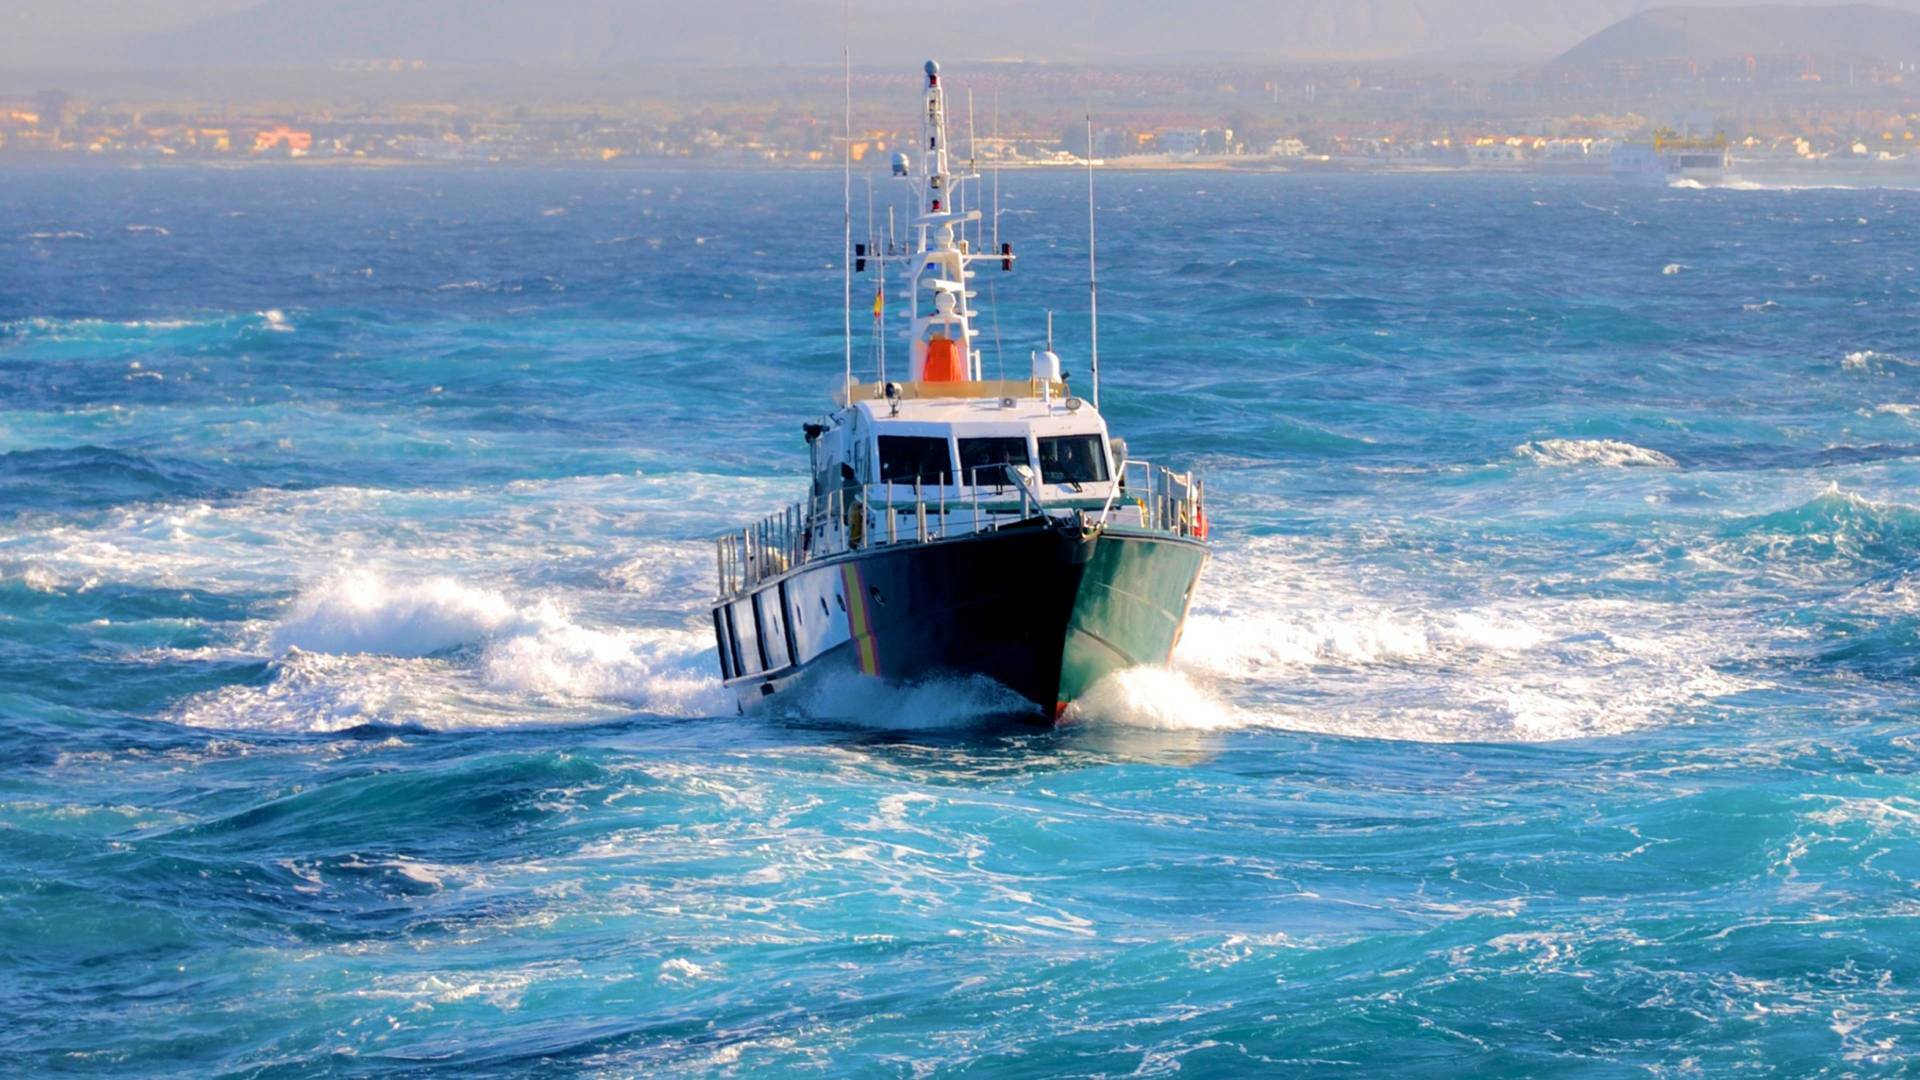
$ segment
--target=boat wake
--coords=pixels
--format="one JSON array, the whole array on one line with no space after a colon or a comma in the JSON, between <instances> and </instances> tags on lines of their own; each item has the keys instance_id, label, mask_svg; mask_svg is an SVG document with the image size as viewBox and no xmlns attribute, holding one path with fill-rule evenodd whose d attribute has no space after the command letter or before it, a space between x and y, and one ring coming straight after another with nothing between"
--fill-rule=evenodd
<instances>
[{"instance_id":1,"label":"boat wake","mask_svg":"<svg viewBox=\"0 0 1920 1080\"><path fill-rule=\"evenodd\" d=\"M267 655L265 684L232 686L190 698L178 711L181 722L201 726L327 731L375 723L446 729L603 720L635 709L658 716L717 716L728 704L712 674L712 649L708 636L694 629L616 629L583 625L552 598L521 603L500 592L440 576L404 582L372 570L354 569L336 575L304 591L278 623L255 631L240 652Z\"/></svg>"},{"instance_id":2,"label":"boat wake","mask_svg":"<svg viewBox=\"0 0 1920 1080\"><path fill-rule=\"evenodd\" d=\"M1643 727L1744 686L1723 670L1739 648L1733 635L1669 606L1608 599L1512 599L1466 607L1404 594L1387 599L1268 540L1222 552L1205 580L1172 669L1140 668L1115 672L1077 703L1072 717L1081 724L1162 731L1214 732L1260 728L1415 741L1552 741L1609 735ZM331 731L377 723L441 730L594 722L628 716L707 717L733 714L705 627L637 628L586 621L552 597L525 598L444 575L413 578L354 567L328 576L304 590L275 622L250 625L227 656L260 661L264 677L194 695L175 710L182 724L220 728ZM809 719L901 731L961 728L1029 711L1016 694L988 680L937 679L906 686L850 677L822 679L786 708Z\"/></svg>"},{"instance_id":3,"label":"boat wake","mask_svg":"<svg viewBox=\"0 0 1920 1080\"><path fill-rule=\"evenodd\" d=\"M1658 725L1752 685L1735 671L1761 647L1754 624L1658 598L1528 595L1471 599L1452 596L1440 585L1422 586L1380 570L1355 572L1345 546L1262 539L1216 557L1174 659L1177 679L1142 678L1113 691L1112 717L1149 726L1206 728L1267 727L1358 737L1443 742L1475 741L1544 742L1605 736Z\"/></svg>"}]
</instances>

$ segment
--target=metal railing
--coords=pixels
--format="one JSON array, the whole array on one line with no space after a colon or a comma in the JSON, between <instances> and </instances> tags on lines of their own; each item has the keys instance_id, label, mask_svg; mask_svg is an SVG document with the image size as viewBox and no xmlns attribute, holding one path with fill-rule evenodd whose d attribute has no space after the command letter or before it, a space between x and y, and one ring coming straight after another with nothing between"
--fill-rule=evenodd
<instances>
[{"instance_id":1,"label":"metal railing","mask_svg":"<svg viewBox=\"0 0 1920 1080\"><path fill-rule=\"evenodd\" d=\"M795 503L741 530L716 538L716 568L721 598L737 597L808 562L848 552L904 544L920 544L998 530L1042 518L1078 521L1103 528L1115 524L1184 537L1206 539L1204 485L1198 478L1141 461L1127 460L1104 498L1043 498L1029 474L1000 465L971 470L966 486L950 485L946 475L925 478L936 481L931 492L922 479L840 487L814 499Z\"/></svg>"}]
</instances>

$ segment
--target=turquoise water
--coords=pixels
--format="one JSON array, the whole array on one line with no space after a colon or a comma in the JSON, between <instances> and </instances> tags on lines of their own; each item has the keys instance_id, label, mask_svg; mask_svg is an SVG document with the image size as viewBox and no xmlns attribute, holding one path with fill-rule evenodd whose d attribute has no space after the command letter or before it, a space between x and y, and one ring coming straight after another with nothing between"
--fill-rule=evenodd
<instances>
[{"instance_id":1,"label":"turquoise water","mask_svg":"<svg viewBox=\"0 0 1920 1080\"><path fill-rule=\"evenodd\" d=\"M1414 1073L1497 1075L1880 1074L1908 1069L1920 1037L1920 706L1920 193L1877 190L1634 190L1595 180L1103 175L1104 403L1137 455L1208 473L1218 546L1175 670L1116 679L1072 725L1039 731L997 718L992 686L835 686L793 713L739 718L717 686L703 616L715 534L798 495L801 422L821 412L839 371L838 177L821 174L33 170L0 174L0 826L0 1051L17 1071L145 1075L1115 1074ZM1021 272L991 279L1006 367L1019 371L1054 307L1069 371L1086 355L1077 176L1005 177Z\"/></svg>"}]
</instances>

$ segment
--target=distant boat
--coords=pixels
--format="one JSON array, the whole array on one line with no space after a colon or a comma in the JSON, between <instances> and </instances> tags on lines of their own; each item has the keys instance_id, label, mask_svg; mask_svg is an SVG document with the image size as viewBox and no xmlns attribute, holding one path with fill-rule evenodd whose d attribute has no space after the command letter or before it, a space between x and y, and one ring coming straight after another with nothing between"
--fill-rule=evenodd
<instances>
[{"instance_id":1,"label":"distant boat","mask_svg":"<svg viewBox=\"0 0 1920 1080\"><path fill-rule=\"evenodd\" d=\"M1623 144L1612 151L1610 165L1615 178L1624 182L1667 185L1689 182L1710 186L1726 181L1731 167L1730 144L1724 136L1708 139L1684 137L1662 130L1651 141Z\"/></svg>"},{"instance_id":2,"label":"distant boat","mask_svg":"<svg viewBox=\"0 0 1920 1080\"><path fill-rule=\"evenodd\" d=\"M1096 346L1091 402L1071 392L1052 347L1034 351L1027 378L985 380L972 267L985 261L1012 270L1012 245L984 242L981 211L965 202L975 176L948 150L945 92L936 63L928 62L917 152L895 156L893 170L915 201L905 240L871 240L848 253L854 268L882 275L873 310L877 329L883 321L885 267L897 263L905 273L907 379L887 380L883 328L876 331L878 378L867 383L848 378L831 413L804 426L812 480L808 499L717 541L718 594L710 609L722 676L743 710L823 679L877 678L908 683L945 676L988 677L1030 701L1037 717L1057 719L1098 681L1118 669L1169 663L1209 550L1203 484L1192 476L1133 459L1099 413Z\"/></svg>"}]
</instances>

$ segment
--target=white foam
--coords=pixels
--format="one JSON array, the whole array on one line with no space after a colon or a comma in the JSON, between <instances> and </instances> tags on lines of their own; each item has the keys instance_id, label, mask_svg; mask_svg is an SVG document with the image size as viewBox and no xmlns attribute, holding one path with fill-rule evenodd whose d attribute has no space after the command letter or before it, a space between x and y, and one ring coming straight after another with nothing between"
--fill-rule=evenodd
<instances>
[{"instance_id":1,"label":"white foam","mask_svg":"<svg viewBox=\"0 0 1920 1080\"><path fill-rule=\"evenodd\" d=\"M522 614L498 592L470 587L445 576L416 581L396 581L377 571L356 568L333 576L303 592L272 634L271 645L276 654L295 648L312 652L420 657L479 642L519 621Z\"/></svg>"},{"instance_id":2,"label":"white foam","mask_svg":"<svg viewBox=\"0 0 1920 1080\"><path fill-rule=\"evenodd\" d=\"M1841 360L1842 369L1854 371L1866 371L1883 369L1890 365L1913 366L1913 362L1905 358L1872 350L1861 350L1847 353Z\"/></svg>"},{"instance_id":3,"label":"white foam","mask_svg":"<svg viewBox=\"0 0 1920 1080\"><path fill-rule=\"evenodd\" d=\"M730 699L718 682L717 663L709 633L703 631L659 629L595 629L574 624L549 607L547 617L521 624L526 629L488 644L480 668L488 684L498 690L566 698L617 701L639 706L651 713L683 716L718 715L731 710Z\"/></svg>"},{"instance_id":4,"label":"white foam","mask_svg":"<svg viewBox=\"0 0 1920 1080\"><path fill-rule=\"evenodd\" d=\"M996 717L1031 714L1034 706L1009 689L985 677L932 679L904 685L878 679L852 677L816 680L795 707L804 716L890 730L930 730L964 728Z\"/></svg>"},{"instance_id":5,"label":"white foam","mask_svg":"<svg viewBox=\"0 0 1920 1080\"><path fill-rule=\"evenodd\" d=\"M1545 439L1526 443L1515 448L1514 455L1541 465L1560 466L1638 467L1672 468L1678 465L1676 461L1664 453L1616 440Z\"/></svg>"},{"instance_id":6,"label":"white foam","mask_svg":"<svg viewBox=\"0 0 1920 1080\"><path fill-rule=\"evenodd\" d=\"M1258 615L1241 611L1197 612L1190 617L1178 651L1183 664L1225 675L1243 676L1280 666L1309 666L1321 662L1371 664L1427 655L1433 650L1427 627L1404 613L1350 608L1337 611L1309 610Z\"/></svg>"},{"instance_id":7,"label":"white foam","mask_svg":"<svg viewBox=\"0 0 1920 1080\"><path fill-rule=\"evenodd\" d=\"M1248 726L1259 721L1218 699L1191 676L1179 671L1142 666L1117 672L1104 678L1073 706L1072 720L1162 731L1214 731Z\"/></svg>"},{"instance_id":8,"label":"white foam","mask_svg":"<svg viewBox=\"0 0 1920 1080\"><path fill-rule=\"evenodd\" d=\"M520 600L503 591L440 575L416 578L362 567L331 573L301 593L277 623L241 629L239 648L272 654L272 679L263 686L232 686L188 700L177 711L182 722L202 726L326 731L378 722L442 729L602 719L633 708L657 715L717 715L732 709L719 681L708 633L682 628L582 625L552 595Z\"/></svg>"},{"instance_id":9,"label":"white foam","mask_svg":"<svg viewBox=\"0 0 1920 1080\"><path fill-rule=\"evenodd\" d=\"M1683 606L1599 597L1508 596L1473 599L1455 595L1444 566L1423 564L1418 572L1375 568L1345 540L1266 539L1226 547L1211 563L1170 673L1132 673L1089 696L1088 713L1146 727L1185 728L1274 727L1360 737L1447 741L1550 741L1608 735L1673 720L1688 710L1752 685L1725 673L1728 661L1754 655L1753 627Z\"/></svg>"}]
</instances>

